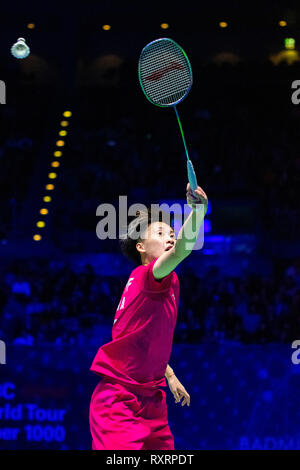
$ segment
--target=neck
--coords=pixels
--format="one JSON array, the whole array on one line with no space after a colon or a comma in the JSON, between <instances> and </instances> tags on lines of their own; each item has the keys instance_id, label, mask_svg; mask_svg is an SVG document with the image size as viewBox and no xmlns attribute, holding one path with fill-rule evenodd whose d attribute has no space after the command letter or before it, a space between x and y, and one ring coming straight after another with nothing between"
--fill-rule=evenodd
<instances>
[{"instance_id":1,"label":"neck","mask_svg":"<svg viewBox=\"0 0 300 470\"><path fill-rule=\"evenodd\" d=\"M148 258L147 254L146 256L143 260L142 258L142 265L145 266L149 264L152 260Z\"/></svg>"}]
</instances>

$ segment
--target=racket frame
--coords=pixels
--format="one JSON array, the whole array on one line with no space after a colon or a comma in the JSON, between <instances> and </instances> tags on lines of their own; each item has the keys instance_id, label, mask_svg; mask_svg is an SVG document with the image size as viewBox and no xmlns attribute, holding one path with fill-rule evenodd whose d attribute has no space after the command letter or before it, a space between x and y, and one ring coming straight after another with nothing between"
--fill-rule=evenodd
<instances>
[{"instance_id":1,"label":"racket frame","mask_svg":"<svg viewBox=\"0 0 300 470\"><path fill-rule=\"evenodd\" d=\"M141 62L139 58L138 67L138 74L139 82L143 92L148 100L149 101L156 106L163 108L165 108L175 106L184 100L189 93L193 83L193 75L191 65L187 55L181 46L173 40L169 38L159 38L147 44L143 49L140 55L140 59L145 49L146 49L151 45L160 41L166 41L164 40L170 41L178 48L180 49L186 60L189 68L190 78L191 76L191 82L189 87L183 96L178 100L172 103L165 105L158 104L153 101L148 97L146 92L142 84L140 68L141 68Z\"/></svg>"},{"instance_id":2,"label":"racket frame","mask_svg":"<svg viewBox=\"0 0 300 470\"><path fill-rule=\"evenodd\" d=\"M141 61L139 58L138 67L138 76L140 85L144 94L149 102L161 108L166 108L173 107L175 111L181 134L184 145L186 155L187 159L187 169L188 177L192 191L194 192L197 187L197 180L193 165L189 157L188 150L186 144L182 126L176 106L178 104L182 102L186 98L189 93L193 83L193 75L191 65L187 55L181 46L173 40L169 38L159 38L147 44L143 49L140 55L140 59L145 50L151 45L158 42L167 40L172 42L176 47L180 49L185 58L188 65L191 79L190 85L183 96L175 102L165 105L158 104L151 100L148 96L143 86L141 78Z\"/></svg>"}]
</instances>

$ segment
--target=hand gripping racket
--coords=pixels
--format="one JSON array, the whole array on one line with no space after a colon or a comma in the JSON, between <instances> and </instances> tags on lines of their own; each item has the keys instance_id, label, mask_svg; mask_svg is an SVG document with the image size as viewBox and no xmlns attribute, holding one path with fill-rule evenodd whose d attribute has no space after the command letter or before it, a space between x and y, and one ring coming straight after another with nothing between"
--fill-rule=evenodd
<instances>
[{"instance_id":1,"label":"hand gripping racket","mask_svg":"<svg viewBox=\"0 0 300 470\"><path fill-rule=\"evenodd\" d=\"M193 80L191 66L188 57L182 48L174 41L168 38L162 38L153 41L146 45L143 49L140 56L138 66L138 73L140 84L145 95L148 100L155 105L161 107L174 107L183 141L187 159L187 170L190 186L193 192L197 187L197 180L193 165L189 157L184 135L181 123L176 106L179 103L187 96L191 88Z\"/></svg>"}]
</instances>

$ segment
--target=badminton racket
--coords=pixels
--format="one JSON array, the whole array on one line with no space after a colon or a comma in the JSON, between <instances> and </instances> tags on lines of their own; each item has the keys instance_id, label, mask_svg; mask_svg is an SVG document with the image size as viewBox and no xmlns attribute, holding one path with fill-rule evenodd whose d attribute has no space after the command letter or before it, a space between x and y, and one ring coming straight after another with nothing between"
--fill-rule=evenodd
<instances>
[{"instance_id":1,"label":"badminton racket","mask_svg":"<svg viewBox=\"0 0 300 470\"><path fill-rule=\"evenodd\" d=\"M182 48L174 40L167 38L161 38L151 42L144 47L140 55L138 66L138 74L141 87L147 99L153 104L160 107L168 107L173 106L175 111L183 142L187 159L187 172L191 190L194 191L198 186L195 172L189 156L182 126L176 106L186 98L191 88L193 81L192 69L188 57Z\"/></svg>"}]
</instances>

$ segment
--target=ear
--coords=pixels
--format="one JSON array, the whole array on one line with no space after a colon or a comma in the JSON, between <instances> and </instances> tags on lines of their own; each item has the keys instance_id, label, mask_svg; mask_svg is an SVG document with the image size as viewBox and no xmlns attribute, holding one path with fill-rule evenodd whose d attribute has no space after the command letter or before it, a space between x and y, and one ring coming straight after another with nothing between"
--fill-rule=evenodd
<instances>
[{"instance_id":1,"label":"ear","mask_svg":"<svg viewBox=\"0 0 300 470\"><path fill-rule=\"evenodd\" d=\"M136 248L139 253L145 253L145 251L144 244L142 242L138 242L136 245Z\"/></svg>"}]
</instances>

